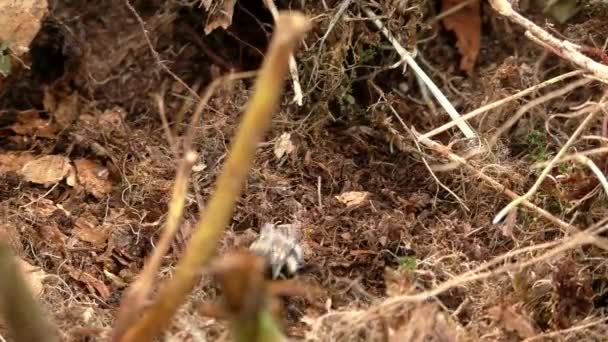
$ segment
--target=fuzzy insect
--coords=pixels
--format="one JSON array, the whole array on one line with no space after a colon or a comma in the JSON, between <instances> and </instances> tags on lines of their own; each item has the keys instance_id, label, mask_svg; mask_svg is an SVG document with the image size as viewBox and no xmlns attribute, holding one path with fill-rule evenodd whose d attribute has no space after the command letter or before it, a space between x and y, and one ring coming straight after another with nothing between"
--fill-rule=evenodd
<instances>
[{"instance_id":1,"label":"fuzzy insect","mask_svg":"<svg viewBox=\"0 0 608 342\"><path fill-rule=\"evenodd\" d=\"M288 275L293 275L300 268L303 263L303 253L302 248L299 243L299 233L296 225L290 224L276 225L267 223L261 229L259 237L249 247L254 253L267 259L273 279L277 279L284 269Z\"/></svg>"}]
</instances>

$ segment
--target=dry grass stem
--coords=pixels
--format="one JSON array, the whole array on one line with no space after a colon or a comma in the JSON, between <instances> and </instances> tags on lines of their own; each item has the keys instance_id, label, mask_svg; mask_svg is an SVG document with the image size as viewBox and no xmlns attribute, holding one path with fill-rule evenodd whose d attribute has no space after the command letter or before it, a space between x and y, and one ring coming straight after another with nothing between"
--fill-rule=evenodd
<instances>
[{"instance_id":1,"label":"dry grass stem","mask_svg":"<svg viewBox=\"0 0 608 342\"><path fill-rule=\"evenodd\" d=\"M320 334L318 331L326 320L346 315L351 326L359 326L369 321L369 317L380 316L389 316L401 308L407 303L420 303L431 299L453 288L463 286L469 283L490 278L506 272L522 269L543 261L551 259L569 250L592 242L597 235L608 230L608 226L600 225L596 226L559 240L514 250L499 256L473 269L444 282L432 289L411 295L402 295L389 298L380 304L365 311L356 311L329 313L317 319L312 329L313 333ZM517 255L548 248L552 248L538 256L523 261L512 263L505 263L504 265L491 270L485 271L494 265L500 264Z\"/></svg>"},{"instance_id":2,"label":"dry grass stem","mask_svg":"<svg viewBox=\"0 0 608 342\"><path fill-rule=\"evenodd\" d=\"M516 207L524 201L529 199L538 189L546 177L560 159L566 154L567 150L574 142L587 126L595 117L595 116L601 109L605 105L603 97L599 104L594 104L590 106L590 112L589 114L570 137L566 143L562 146L557 154L545 168L541 173L533 185L527 193L514 200L505 207L497 214L493 220L493 224L500 222L508 212Z\"/></svg>"},{"instance_id":3,"label":"dry grass stem","mask_svg":"<svg viewBox=\"0 0 608 342\"><path fill-rule=\"evenodd\" d=\"M608 182L606 178L603 173L593 161L587 157L584 156L579 154L576 158L576 162L577 161L586 166L595 174L604 189L605 194L608 196Z\"/></svg>"},{"instance_id":4,"label":"dry grass stem","mask_svg":"<svg viewBox=\"0 0 608 342\"><path fill-rule=\"evenodd\" d=\"M303 95L301 85L299 79L297 64L295 58L292 53L289 60L289 69L292 79L293 84L294 96L293 101L299 106L303 106ZM274 0L264 0L264 2L271 13L275 22L277 21L279 15L279 11L274 3Z\"/></svg>"},{"instance_id":5,"label":"dry grass stem","mask_svg":"<svg viewBox=\"0 0 608 342\"><path fill-rule=\"evenodd\" d=\"M569 61L583 69L588 71L604 83L608 83L608 66L597 62L581 53L576 45L568 41L563 41L558 39L514 10L508 0L490 0L491 6L498 12L512 21L528 30L529 34L533 35L546 44L555 52L563 58Z\"/></svg>"},{"instance_id":6,"label":"dry grass stem","mask_svg":"<svg viewBox=\"0 0 608 342\"><path fill-rule=\"evenodd\" d=\"M543 103L555 98L564 96L572 91L589 83L594 80L587 78L582 78L541 96L531 101L520 107L514 115L510 116L506 122L501 125L493 135L489 141L491 145L495 144L502 134L509 130L520 118L531 109Z\"/></svg>"},{"instance_id":7,"label":"dry grass stem","mask_svg":"<svg viewBox=\"0 0 608 342\"><path fill-rule=\"evenodd\" d=\"M608 318L602 318L600 319L596 319L591 321L587 323L581 324L565 329L563 329L546 333L540 334L536 336L524 339L522 342L526 342L542 340L546 340L549 338L557 336L562 336L571 333L583 330L600 324L608 321Z\"/></svg>"},{"instance_id":8,"label":"dry grass stem","mask_svg":"<svg viewBox=\"0 0 608 342\"><path fill-rule=\"evenodd\" d=\"M604 154L608 153L608 147L601 147L592 149L564 156L555 163L561 163L575 160L581 156L590 156L595 155ZM542 162L536 162L530 167L535 168L542 168L547 166L551 161L544 161Z\"/></svg>"},{"instance_id":9,"label":"dry grass stem","mask_svg":"<svg viewBox=\"0 0 608 342\"><path fill-rule=\"evenodd\" d=\"M420 78L429 89L433 95L450 116L452 120L457 120L461 116L441 91L418 65L415 61L410 52L408 52L382 23L379 19L375 19L376 15L370 9L364 8L364 11L368 17L378 28L393 46L402 59L401 62L405 61L414 71L419 79ZM463 133L466 138L474 138L478 137L466 121L461 121L456 124Z\"/></svg>"},{"instance_id":10,"label":"dry grass stem","mask_svg":"<svg viewBox=\"0 0 608 342\"><path fill-rule=\"evenodd\" d=\"M430 138L447 130L455 126L460 122L474 118L476 116L523 97L547 86L575 76L583 74L583 71L577 70L553 78L526 89L500 100L478 108L466 114L455 120L449 122L422 135L417 139L422 140Z\"/></svg>"},{"instance_id":11,"label":"dry grass stem","mask_svg":"<svg viewBox=\"0 0 608 342\"><path fill-rule=\"evenodd\" d=\"M479 171L479 169L467 162L467 160L453 153L446 147L430 139L426 139L421 141L422 144L438 152L451 161L459 164L463 166L477 177L481 178L484 182L496 190L503 193L513 200L521 199L521 203L520 203L540 216L571 234L579 232L578 228L556 217L547 211L535 205L521 196L512 191L491 177ZM602 238L597 237L593 239L595 244L603 249L608 250L608 241Z\"/></svg>"},{"instance_id":12,"label":"dry grass stem","mask_svg":"<svg viewBox=\"0 0 608 342\"><path fill-rule=\"evenodd\" d=\"M179 164L171 198L169 205L169 209L165 228L162 230L162 234L152 254L144 265L143 269L135 280L124 293L122 301L118 311L114 332L114 340L118 341L119 339L140 312L144 308L153 289L159 269L162 263L163 258L168 251L180 225L188 189L188 185L192 168L197 159L197 154L189 150Z\"/></svg>"}]
</instances>

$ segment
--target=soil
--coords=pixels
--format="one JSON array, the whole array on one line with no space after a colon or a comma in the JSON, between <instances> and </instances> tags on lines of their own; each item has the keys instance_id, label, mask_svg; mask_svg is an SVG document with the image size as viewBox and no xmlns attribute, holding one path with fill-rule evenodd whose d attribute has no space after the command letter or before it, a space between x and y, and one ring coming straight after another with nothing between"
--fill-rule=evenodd
<instances>
[{"instance_id":1,"label":"soil","mask_svg":"<svg viewBox=\"0 0 608 342\"><path fill-rule=\"evenodd\" d=\"M317 340L408 340L427 335L434 341L470 340L515 341L546 333L542 340L601 340L606 334L607 279L606 252L593 245L578 246L547 257L532 249L502 260L496 266L517 265L541 257L530 265L461 282L414 302L399 297L436 289L502 254L564 239L572 234L535 211L523 208L500 224L491 224L494 217L511 199L502 192L506 188L523 195L541 174L531 165L553 158L584 118L570 114L587 101L599 101L606 87L596 81L534 106L495 143L478 154L455 127L431 138L467 159L473 169L487 174L505 187L496 190L471 170L451 163L446 156L416 142L411 130L425 133L450 121L439 105L429 106L411 69L389 67L401 59L363 12L364 3L355 2L332 24L343 1L276 1L278 8L301 10L314 19L314 26L296 56L305 104L294 104L291 79L285 80L285 94L264 143L258 149L254 165L218 254L235 247L246 248L265 223L300 223L305 262L294 278L322 290L315 298L294 297L285 300L284 327L291 338ZM44 271L42 302L67 341L94 341L106 338L123 293L154 248L165 220L179 158L166 136L167 127L177 139L187 130L197 95L215 78L228 72L257 70L272 33L272 16L261 1L237 1L230 27L203 32L216 7L205 10L199 1L130 1L138 16L122 0L84 1L50 0L48 13L22 64L0 83L0 234L11 242L15 255ZM459 112L463 114L574 69L569 63L525 37L523 29L494 12L487 2L481 4L481 49L472 73L461 72L457 37L433 19L441 10L439 1L382 1L375 11L392 14L388 27L407 49L418 48L416 59ZM246 78L216 91L196 128L199 160L195 165L182 228L162 268L160 278L168 278L211 193L254 83ZM531 201L555 217L579 228L589 227L607 217L608 203L596 176L580 163L568 162L555 169ZM608 7L599 3L585 6L565 24L558 23L533 4L522 14L557 36L585 46L602 46L608 34L605 22ZM218 340L225 331L224 322L198 314L199 302L219 299L221 290L205 276L164 337L173 341ZM564 85L557 84L478 116L470 123L485 143L521 106ZM74 167L57 170L60 180L41 185L19 171L26 162L53 154ZM602 113L586 129L583 136L606 137ZM278 158L274 147L287 132L295 149ZM604 146L602 141L579 138L571 152ZM347 206L338 196L349 193L365 198ZM596 154L592 159L606 173L606 158ZM42 167L55 169L60 161Z\"/></svg>"}]
</instances>

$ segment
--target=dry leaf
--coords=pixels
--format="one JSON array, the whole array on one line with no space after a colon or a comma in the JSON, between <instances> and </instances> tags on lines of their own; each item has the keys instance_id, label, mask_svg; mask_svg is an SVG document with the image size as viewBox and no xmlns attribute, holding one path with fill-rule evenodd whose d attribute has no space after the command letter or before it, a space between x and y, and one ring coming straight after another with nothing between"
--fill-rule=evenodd
<instances>
[{"instance_id":1,"label":"dry leaf","mask_svg":"<svg viewBox=\"0 0 608 342\"><path fill-rule=\"evenodd\" d=\"M5 154L0 154L0 173L13 172L18 172L26 164L34 159L33 155L26 153L7 153Z\"/></svg>"},{"instance_id":2,"label":"dry leaf","mask_svg":"<svg viewBox=\"0 0 608 342\"><path fill-rule=\"evenodd\" d=\"M509 331L515 332L522 338L528 338L536 335L537 334L534 328L528 319L515 311L512 306L498 305L489 309L488 312L492 318L494 320L501 325L505 329Z\"/></svg>"},{"instance_id":3,"label":"dry leaf","mask_svg":"<svg viewBox=\"0 0 608 342\"><path fill-rule=\"evenodd\" d=\"M127 113L123 108L119 107L115 107L105 111L99 116L98 120L98 126L103 132L108 133L112 132L120 127L125 118Z\"/></svg>"},{"instance_id":4,"label":"dry leaf","mask_svg":"<svg viewBox=\"0 0 608 342\"><path fill-rule=\"evenodd\" d=\"M222 27L223 29L227 29L231 25L232 21L232 17L234 12L234 7L236 3L236 0L215 0L213 6L210 10L211 5L210 1L206 7L206 9L208 12L208 16L207 23L204 30L206 35L208 34L218 27Z\"/></svg>"},{"instance_id":5,"label":"dry leaf","mask_svg":"<svg viewBox=\"0 0 608 342\"><path fill-rule=\"evenodd\" d=\"M276 142L274 146L274 153L277 159L279 159L283 156L287 154L290 154L295 148L295 147L291 141L291 137L290 133L289 133L284 132L279 138Z\"/></svg>"},{"instance_id":6,"label":"dry leaf","mask_svg":"<svg viewBox=\"0 0 608 342\"><path fill-rule=\"evenodd\" d=\"M19 269L23 272L26 282L30 287L33 295L37 297L41 295L43 291L43 287L42 282L48 275L40 268L32 265L25 261L21 259L17 259L17 265Z\"/></svg>"},{"instance_id":7,"label":"dry leaf","mask_svg":"<svg viewBox=\"0 0 608 342\"><path fill-rule=\"evenodd\" d=\"M54 243L56 248L62 248L66 245L67 236L61 232L57 225L53 223L54 224L50 224L40 225L38 230L42 238L48 243Z\"/></svg>"},{"instance_id":8,"label":"dry leaf","mask_svg":"<svg viewBox=\"0 0 608 342\"><path fill-rule=\"evenodd\" d=\"M361 203L365 200L366 200L369 194L368 192L350 191L352 192L346 192L336 196L336 199L340 202L347 205L348 206L352 206L357 205Z\"/></svg>"},{"instance_id":9,"label":"dry leaf","mask_svg":"<svg viewBox=\"0 0 608 342\"><path fill-rule=\"evenodd\" d=\"M20 56L29 50L30 44L40 29L42 20L48 11L48 4L46 0L21 0L19 1L0 1L0 38L0 42L7 42L11 48L12 52Z\"/></svg>"},{"instance_id":10,"label":"dry leaf","mask_svg":"<svg viewBox=\"0 0 608 342\"><path fill-rule=\"evenodd\" d=\"M96 278L92 275L86 272L79 270L67 266L65 266L69 268L69 273L72 278L85 284L90 292L97 292L105 301L109 298L111 294L109 288L100 280Z\"/></svg>"},{"instance_id":11,"label":"dry leaf","mask_svg":"<svg viewBox=\"0 0 608 342\"><path fill-rule=\"evenodd\" d=\"M462 56L460 65L460 69L469 73L473 70L480 49L481 39L481 24L480 1L473 1L460 10L442 19L443 24L447 30L454 31L457 38L457 46ZM442 0L442 12L447 10L467 0Z\"/></svg>"},{"instance_id":12,"label":"dry leaf","mask_svg":"<svg viewBox=\"0 0 608 342\"><path fill-rule=\"evenodd\" d=\"M50 88L45 88L43 102L44 107L47 112L52 114L59 126L64 128L70 125L79 115L79 100L78 95L75 91L71 95L64 96L58 101L54 94L50 92Z\"/></svg>"},{"instance_id":13,"label":"dry leaf","mask_svg":"<svg viewBox=\"0 0 608 342\"><path fill-rule=\"evenodd\" d=\"M93 217L79 217L74 221L73 235L79 239L83 241L88 242L92 244L96 247L104 247L109 236L109 231L107 228L103 228L97 225L96 219Z\"/></svg>"},{"instance_id":14,"label":"dry leaf","mask_svg":"<svg viewBox=\"0 0 608 342\"><path fill-rule=\"evenodd\" d=\"M112 188L112 184L109 180L109 172L107 168L103 167L88 159L79 159L74 161L74 164L76 171L78 183L83 186L86 191L92 194L95 198L101 199L111 192Z\"/></svg>"},{"instance_id":15,"label":"dry leaf","mask_svg":"<svg viewBox=\"0 0 608 342\"><path fill-rule=\"evenodd\" d=\"M26 181L47 186L55 184L64 179L68 174L72 167L68 158L60 155L47 155L26 163L20 171L20 173Z\"/></svg>"},{"instance_id":16,"label":"dry leaf","mask_svg":"<svg viewBox=\"0 0 608 342\"><path fill-rule=\"evenodd\" d=\"M21 135L45 137L53 137L58 130L58 127L50 119L42 118L41 117L39 112L35 110L29 110L25 111L22 111L17 114L16 121L10 127L16 134Z\"/></svg>"}]
</instances>

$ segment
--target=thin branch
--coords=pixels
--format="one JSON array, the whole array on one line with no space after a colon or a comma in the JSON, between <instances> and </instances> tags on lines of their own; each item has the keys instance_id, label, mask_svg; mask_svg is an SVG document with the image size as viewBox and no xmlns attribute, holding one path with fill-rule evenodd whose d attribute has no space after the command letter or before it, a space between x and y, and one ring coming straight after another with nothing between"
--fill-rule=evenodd
<instances>
[{"instance_id":1,"label":"thin branch","mask_svg":"<svg viewBox=\"0 0 608 342\"><path fill-rule=\"evenodd\" d=\"M401 57L412 69L416 74L426 85L442 107L447 111L452 120L457 120L461 116L454 107L441 91L418 65L415 61L410 52L405 49L392 34L382 23L379 19L374 19L375 15L370 9L364 8L366 14L390 42ZM467 138L476 138L477 136L471 127L465 121L461 121L456 124Z\"/></svg>"},{"instance_id":2,"label":"thin branch","mask_svg":"<svg viewBox=\"0 0 608 342\"><path fill-rule=\"evenodd\" d=\"M430 138L447 130L455 126L459 123L472 118L476 116L499 107L505 104L523 97L547 86L572 77L583 74L582 70L576 70L553 78L509 96L505 98L486 105L476 109L466 114L455 120L449 122L418 137L418 141Z\"/></svg>"},{"instance_id":3,"label":"thin branch","mask_svg":"<svg viewBox=\"0 0 608 342\"><path fill-rule=\"evenodd\" d=\"M583 131L600 110L604 104L603 100L598 104L591 106L591 111L587 117L583 121L556 155L546 167L528 192L510 203L499 212L493 220L493 223L496 224L501 221L506 214L524 201L529 199L538 189L548 174L557 163L565 154L567 150Z\"/></svg>"},{"instance_id":4,"label":"thin branch","mask_svg":"<svg viewBox=\"0 0 608 342\"><path fill-rule=\"evenodd\" d=\"M508 0L490 0L491 6L498 12L512 21L528 30L529 34L533 35L548 46L562 57L583 69L588 71L605 83L608 83L608 66L602 64L597 62L578 51L578 47L574 44L568 41L559 40L543 29L514 10Z\"/></svg>"},{"instance_id":5,"label":"thin branch","mask_svg":"<svg viewBox=\"0 0 608 342\"><path fill-rule=\"evenodd\" d=\"M289 59L289 69L293 84L294 96L293 101L299 106L303 106L303 95L301 85L299 79L298 70L295 58L292 53ZM275 22L277 21L279 15L279 11L274 3L274 0L264 0L267 7L271 13Z\"/></svg>"},{"instance_id":6,"label":"thin branch","mask_svg":"<svg viewBox=\"0 0 608 342\"><path fill-rule=\"evenodd\" d=\"M552 99L563 96L569 93L573 90L589 83L594 79L582 78L541 96L527 103L519 108L515 114L509 117L507 121L500 126L490 140L491 145L495 144L501 135L508 130L526 113L532 108Z\"/></svg>"}]
</instances>

